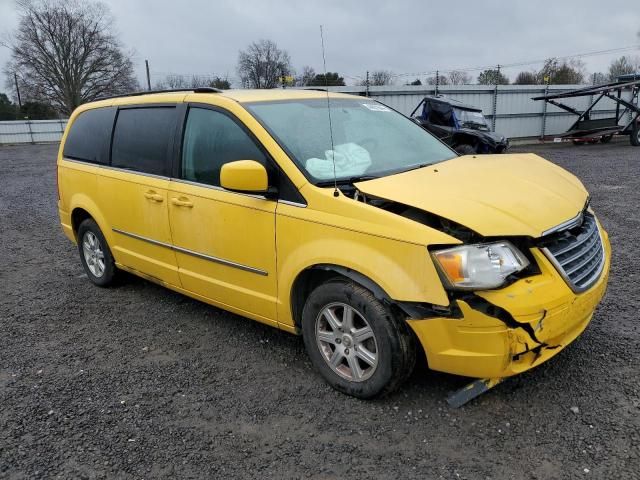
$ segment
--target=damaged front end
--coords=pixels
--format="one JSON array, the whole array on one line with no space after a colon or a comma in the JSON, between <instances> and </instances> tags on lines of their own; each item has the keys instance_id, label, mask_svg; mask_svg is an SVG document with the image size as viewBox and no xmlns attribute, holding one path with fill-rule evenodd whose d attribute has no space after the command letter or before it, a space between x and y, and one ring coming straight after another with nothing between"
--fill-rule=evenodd
<instances>
[{"instance_id":1,"label":"damaged front end","mask_svg":"<svg viewBox=\"0 0 640 480\"><path fill-rule=\"evenodd\" d=\"M430 369L479 379L452 397L453 405L465 401L497 384L504 378L519 374L540 364L558 353L584 331L606 290L610 259L609 239L589 207L588 193L576 178L535 156L487 156L484 161L509 172L510 182L506 185L484 175L478 164L462 158L435 166L380 179L355 184L353 194L355 200L409 219L457 239L461 243L445 245L428 245L428 251L449 297L448 312L439 310L437 315L409 316L408 322L423 346Z\"/></svg>"},{"instance_id":2,"label":"damaged front end","mask_svg":"<svg viewBox=\"0 0 640 480\"><path fill-rule=\"evenodd\" d=\"M450 397L450 405L459 406L500 383L503 379L526 371L553 357L580 335L587 326L606 289L610 262L610 247L608 237L588 208L588 201L578 216L547 231L537 238L527 236L505 237L486 237L464 226L427 212L395 202L374 198L361 198L357 199L447 233L464 242L456 247L432 246L430 250L438 266L434 253L463 250L467 247L509 246L516 254L512 260L520 265L504 278L500 285L472 288L451 284L451 272L439 271L444 285L448 287L450 306L437 310L437 315L410 315L408 322L422 344L431 369L478 379Z\"/></svg>"},{"instance_id":3,"label":"damaged front end","mask_svg":"<svg viewBox=\"0 0 640 480\"><path fill-rule=\"evenodd\" d=\"M610 247L608 237L602 229L596 229L601 241L590 244L588 229L580 227L555 234L560 239L544 238L532 245L529 250L540 272L516 280L505 287L492 290L469 292L452 292L451 301L461 313L457 318L428 318L407 320L424 347L431 369L484 380L473 383L451 396L450 403L455 406L462 404L499 383L503 379L526 371L550 359L579 336L588 325L596 308L606 291L610 259ZM558 240L563 246L555 256L549 256L549 245ZM572 255L563 268L557 260L572 250ZM588 277L591 282L580 288L571 278L579 282Z\"/></svg>"}]
</instances>

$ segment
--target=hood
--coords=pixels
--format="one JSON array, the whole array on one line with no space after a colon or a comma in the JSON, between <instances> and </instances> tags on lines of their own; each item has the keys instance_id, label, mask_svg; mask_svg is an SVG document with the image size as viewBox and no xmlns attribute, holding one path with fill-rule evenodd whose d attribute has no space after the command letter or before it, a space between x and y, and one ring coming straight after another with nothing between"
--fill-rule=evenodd
<instances>
[{"instance_id":1,"label":"hood","mask_svg":"<svg viewBox=\"0 0 640 480\"><path fill-rule=\"evenodd\" d=\"M493 142L495 144L501 144L506 142L506 138L503 134L486 130L475 129L467 127L464 127L459 130L462 131L467 132L473 135L479 136L489 143Z\"/></svg>"},{"instance_id":2,"label":"hood","mask_svg":"<svg viewBox=\"0 0 640 480\"><path fill-rule=\"evenodd\" d=\"M578 215L586 204L588 194L581 182L569 172L534 154L502 154L494 155L464 156L422 168L382 178L356 183L355 187L365 194L401 203L445 218L465 226L484 236L506 236L517 235L539 237L544 232Z\"/></svg>"}]
</instances>

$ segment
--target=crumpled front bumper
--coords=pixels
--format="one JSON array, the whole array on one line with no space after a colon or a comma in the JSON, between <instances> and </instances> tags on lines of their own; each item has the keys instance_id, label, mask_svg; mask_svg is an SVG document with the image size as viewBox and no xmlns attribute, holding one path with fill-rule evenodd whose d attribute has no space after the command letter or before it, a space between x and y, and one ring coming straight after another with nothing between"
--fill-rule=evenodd
<instances>
[{"instance_id":1,"label":"crumpled front bumper","mask_svg":"<svg viewBox=\"0 0 640 480\"><path fill-rule=\"evenodd\" d=\"M515 375L532 368L551 358L578 337L588 325L597 306L605 294L608 280L611 253L608 235L602 230L605 253L605 265L600 278L589 290L578 294L574 293L542 252L537 249L531 250L541 270L540 274L520 280L503 289L479 292L457 300L461 318L449 318L443 317L407 320L421 342L431 369L474 378L501 378Z\"/></svg>"}]
</instances>

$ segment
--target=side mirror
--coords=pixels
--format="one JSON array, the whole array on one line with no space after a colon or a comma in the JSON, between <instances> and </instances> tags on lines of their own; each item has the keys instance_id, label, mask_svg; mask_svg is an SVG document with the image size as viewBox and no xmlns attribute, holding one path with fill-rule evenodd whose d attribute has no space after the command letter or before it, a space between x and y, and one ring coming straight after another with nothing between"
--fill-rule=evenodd
<instances>
[{"instance_id":1,"label":"side mirror","mask_svg":"<svg viewBox=\"0 0 640 480\"><path fill-rule=\"evenodd\" d=\"M244 193L248 193L263 194L269 192L267 169L255 160L239 160L222 165L220 173L220 182L222 187L228 190Z\"/></svg>"}]
</instances>

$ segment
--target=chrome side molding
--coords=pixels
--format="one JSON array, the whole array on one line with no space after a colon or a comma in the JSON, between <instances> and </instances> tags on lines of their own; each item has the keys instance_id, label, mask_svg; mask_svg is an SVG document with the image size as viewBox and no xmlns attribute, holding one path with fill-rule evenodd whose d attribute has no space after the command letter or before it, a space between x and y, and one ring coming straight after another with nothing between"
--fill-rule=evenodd
<instances>
[{"instance_id":1,"label":"chrome side molding","mask_svg":"<svg viewBox=\"0 0 640 480\"><path fill-rule=\"evenodd\" d=\"M167 248L179 252L227 266L264 276L268 276L268 272L257 268L245 265L221 258L212 256L170 244L118 229L112 228L113 232L136 239L147 242L151 244Z\"/></svg>"}]
</instances>

